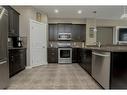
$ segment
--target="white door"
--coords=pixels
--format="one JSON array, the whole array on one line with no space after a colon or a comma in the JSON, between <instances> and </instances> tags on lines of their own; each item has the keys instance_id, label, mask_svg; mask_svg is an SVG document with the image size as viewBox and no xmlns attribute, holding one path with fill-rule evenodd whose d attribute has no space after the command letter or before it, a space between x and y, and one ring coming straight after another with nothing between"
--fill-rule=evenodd
<instances>
[{"instance_id":1,"label":"white door","mask_svg":"<svg viewBox=\"0 0 127 95\"><path fill-rule=\"evenodd\" d=\"M30 21L30 64L32 67L42 65L47 64L47 46L46 31L46 24L31 20Z\"/></svg>"}]
</instances>

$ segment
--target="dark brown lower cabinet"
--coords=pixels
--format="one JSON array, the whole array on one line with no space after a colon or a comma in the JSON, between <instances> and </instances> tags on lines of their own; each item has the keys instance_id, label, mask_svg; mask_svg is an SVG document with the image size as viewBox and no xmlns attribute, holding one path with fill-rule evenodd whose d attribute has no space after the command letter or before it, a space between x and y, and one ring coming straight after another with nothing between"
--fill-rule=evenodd
<instances>
[{"instance_id":1,"label":"dark brown lower cabinet","mask_svg":"<svg viewBox=\"0 0 127 95\"><path fill-rule=\"evenodd\" d=\"M78 52L79 56L79 65L84 69L90 74L91 74L92 66L92 50L83 49L83 47L81 50L80 48Z\"/></svg>"},{"instance_id":2,"label":"dark brown lower cabinet","mask_svg":"<svg viewBox=\"0 0 127 95\"><path fill-rule=\"evenodd\" d=\"M20 71L24 69L25 69L26 63L26 49L13 49L9 50L9 73L10 77L14 75Z\"/></svg>"},{"instance_id":3,"label":"dark brown lower cabinet","mask_svg":"<svg viewBox=\"0 0 127 95\"><path fill-rule=\"evenodd\" d=\"M110 67L111 71L110 72L110 89L123 89L123 90L127 89L127 52L112 52L111 55L111 61L110 65L111 63Z\"/></svg>"},{"instance_id":4,"label":"dark brown lower cabinet","mask_svg":"<svg viewBox=\"0 0 127 95\"><path fill-rule=\"evenodd\" d=\"M75 48L72 48L72 63L78 63L78 51L77 50L79 49Z\"/></svg>"},{"instance_id":5,"label":"dark brown lower cabinet","mask_svg":"<svg viewBox=\"0 0 127 95\"><path fill-rule=\"evenodd\" d=\"M47 52L48 50L48 63L58 63L58 48L48 48Z\"/></svg>"}]
</instances>

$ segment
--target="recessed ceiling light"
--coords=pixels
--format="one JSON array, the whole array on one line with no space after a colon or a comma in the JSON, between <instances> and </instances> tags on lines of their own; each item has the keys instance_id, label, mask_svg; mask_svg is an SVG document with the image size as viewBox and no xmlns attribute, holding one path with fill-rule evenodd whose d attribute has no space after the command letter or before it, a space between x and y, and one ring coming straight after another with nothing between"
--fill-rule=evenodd
<instances>
[{"instance_id":1,"label":"recessed ceiling light","mask_svg":"<svg viewBox=\"0 0 127 95\"><path fill-rule=\"evenodd\" d=\"M60 11L57 9L55 9L54 12L57 13Z\"/></svg>"},{"instance_id":2,"label":"recessed ceiling light","mask_svg":"<svg viewBox=\"0 0 127 95\"><path fill-rule=\"evenodd\" d=\"M78 10L78 14L82 14L82 10Z\"/></svg>"}]
</instances>

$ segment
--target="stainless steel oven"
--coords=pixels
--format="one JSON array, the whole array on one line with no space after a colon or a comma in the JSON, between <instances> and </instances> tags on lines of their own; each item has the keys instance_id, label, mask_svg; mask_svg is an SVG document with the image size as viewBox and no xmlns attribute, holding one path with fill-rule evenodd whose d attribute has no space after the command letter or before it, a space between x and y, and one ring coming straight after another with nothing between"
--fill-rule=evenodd
<instances>
[{"instance_id":1,"label":"stainless steel oven","mask_svg":"<svg viewBox=\"0 0 127 95\"><path fill-rule=\"evenodd\" d=\"M72 63L72 48L64 48L66 47L62 48L63 47L59 48L58 49L58 63Z\"/></svg>"}]
</instances>

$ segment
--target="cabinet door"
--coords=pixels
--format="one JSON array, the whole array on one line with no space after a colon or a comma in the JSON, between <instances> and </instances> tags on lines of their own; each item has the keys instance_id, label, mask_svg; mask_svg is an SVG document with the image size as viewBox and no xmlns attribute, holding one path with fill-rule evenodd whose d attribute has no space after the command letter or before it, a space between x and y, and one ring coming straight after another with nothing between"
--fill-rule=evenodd
<instances>
[{"instance_id":1,"label":"cabinet door","mask_svg":"<svg viewBox=\"0 0 127 95\"><path fill-rule=\"evenodd\" d=\"M72 24L65 24L64 27L64 32L67 33L71 33L72 29Z\"/></svg>"},{"instance_id":2,"label":"cabinet door","mask_svg":"<svg viewBox=\"0 0 127 95\"><path fill-rule=\"evenodd\" d=\"M20 54L16 54L14 55L13 56L13 69L15 72L16 74L20 69Z\"/></svg>"},{"instance_id":3,"label":"cabinet door","mask_svg":"<svg viewBox=\"0 0 127 95\"><path fill-rule=\"evenodd\" d=\"M65 25L63 24L58 24L58 33L64 33L65 31Z\"/></svg>"},{"instance_id":4,"label":"cabinet door","mask_svg":"<svg viewBox=\"0 0 127 95\"><path fill-rule=\"evenodd\" d=\"M9 53L9 65L10 77L22 70L25 69L26 63L26 51L24 50L10 50Z\"/></svg>"},{"instance_id":5,"label":"cabinet door","mask_svg":"<svg viewBox=\"0 0 127 95\"><path fill-rule=\"evenodd\" d=\"M8 19L9 25L9 36L11 36L15 33L14 32L13 19L13 10L11 9L10 8L8 14L9 12L9 21Z\"/></svg>"},{"instance_id":6,"label":"cabinet door","mask_svg":"<svg viewBox=\"0 0 127 95\"><path fill-rule=\"evenodd\" d=\"M13 19L13 10L9 7L7 7L8 13L9 17L8 15L8 19L9 31L9 36L12 36L14 32Z\"/></svg>"},{"instance_id":7,"label":"cabinet door","mask_svg":"<svg viewBox=\"0 0 127 95\"><path fill-rule=\"evenodd\" d=\"M19 57L20 63L19 61L20 69L24 69L26 65L26 51L24 50L19 50Z\"/></svg>"},{"instance_id":8,"label":"cabinet door","mask_svg":"<svg viewBox=\"0 0 127 95\"><path fill-rule=\"evenodd\" d=\"M9 53L9 76L11 77L14 73L14 72L13 66L14 68L13 63L14 65L13 61L14 63L13 59L13 55L10 55Z\"/></svg>"},{"instance_id":9,"label":"cabinet door","mask_svg":"<svg viewBox=\"0 0 127 95\"><path fill-rule=\"evenodd\" d=\"M110 77L110 88L112 89L116 89L114 90L119 89L127 89L127 53L125 52L112 52L111 55L111 64L110 71L111 69L110 74L111 74Z\"/></svg>"},{"instance_id":10,"label":"cabinet door","mask_svg":"<svg viewBox=\"0 0 127 95\"><path fill-rule=\"evenodd\" d=\"M78 48L77 51L77 61L80 65L81 63L81 48Z\"/></svg>"},{"instance_id":11,"label":"cabinet door","mask_svg":"<svg viewBox=\"0 0 127 95\"><path fill-rule=\"evenodd\" d=\"M85 41L85 36L86 28L84 24L73 24L72 27L72 39L75 41Z\"/></svg>"},{"instance_id":12,"label":"cabinet door","mask_svg":"<svg viewBox=\"0 0 127 95\"><path fill-rule=\"evenodd\" d=\"M58 36L57 33L57 24L54 24L53 27L53 37L54 41L57 41Z\"/></svg>"},{"instance_id":13,"label":"cabinet door","mask_svg":"<svg viewBox=\"0 0 127 95\"><path fill-rule=\"evenodd\" d=\"M58 63L58 49L56 48L48 48L48 63Z\"/></svg>"},{"instance_id":14,"label":"cabinet door","mask_svg":"<svg viewBox=\"0 0 127 95\"><path fill-rule=\"evenodd\" d=\"M58 38L57 31L57 24L49 24L49 41L57 41L57 36Z\"/></svg>"},{"instance_id":15,"label":"cabinet door","mask_svg":"<svg viewBox=\"0 0 127 95\"><path fill-rule=\"evenodd\" d=\"M77 48L73 48L72 51L72 61L73 63L77 63L78 62L78 58L76 57L78 57L77 52Z\"/></svg>"},{"instance_id":16,"label":"cabinet door","mask_svg":"<svg viewBox=\"0 0 127 95\"><path fill-rule=\"evenodd\" d=\"M15 11L12 7L8 6L4 6L8 11L8 20L9 32L9 36L19 36L19 13Z\"/></svg>"},{"instance_id":17,"label":"cabinet door","mask_svg":"<svg viewBox=\"0 0 127 95\"><path fill-rule=\"evenodd\" d=\"M52 41L54 40L54 26L55 25L51 24L49 26L49 40Z\"/></svg>"},{"instance_id":18,"label":"cabinet door","mask_svg":"<svg viewBox=\"0 0 127 95\"><path fill-rule=\"evenodd\" d=\"M9 56L9 67L10 75L9 73L10 77L17 73L19 71L20 67L19 63L20 65L19 55L16 53L13 52L13 50Z\"/></svg>"},{"instance_id":19,"label":"cabinet door","mask_svg":"<svg viewBox=\"0 0 127 95\"><path fill-rule=\"evenodd\" d=\"M85 35L86 31L86 25L82 24L81 26L80 24L80 41L85 41L86 37L85 38L86 33Z\"/></svg>"},{"instance_id":20,"label":"cabinet door","mask_svg":"<svg viewBox=\"0 0 127 95\"><path fill-rule=\"evenodd\" d=\"M91 50L87 50L85 49L83 56L83 66L86 71L91 74L92 64L92 51Z\"/></svg>"},{"instance_id":21,"label":"cabinet door","mask_svg":"<svg viewBox=\"0 0 127 95\"><path fill-rule=\"evenodd\" d=\"M13 24L14 32L14 36L18 36L19 34L19 14L17 12L13 11Z\"/></svg>"},{"instance_id":22,"label":"cabinet door","mask_svg":"<svg viewBox=\"0 0 127 95\"><path fill-rule=\"evenodd\" d=\"M77 24L73 25L72 26L72 37L73 41L80 41L80 25L75 25Z\"/></svg>"}]
</instances>

